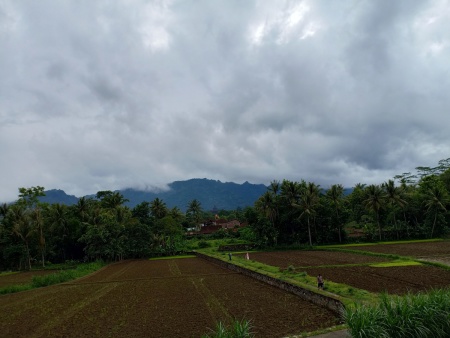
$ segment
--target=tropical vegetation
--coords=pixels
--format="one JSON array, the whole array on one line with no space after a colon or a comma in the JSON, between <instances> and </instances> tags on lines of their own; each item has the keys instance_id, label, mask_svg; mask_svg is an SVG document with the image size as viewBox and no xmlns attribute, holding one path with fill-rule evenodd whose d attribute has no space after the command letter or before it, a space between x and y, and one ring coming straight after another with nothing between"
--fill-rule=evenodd
<instances>
[{"instance_id":1,"label":"tropical vegetation","mask_svg":"<svg viewBox=\"0 0 450 338\"><path fill-rule=\"evenodd\" d=\"M103 260L107 261L177 254L193 249L192 236L188 236L188 230L199 230L204 221L214 219L216 213L223 219L236 219L248 225L236 231L219 231L209 236L213 238L236 237L263 247L294 245L294 246L387 240L416 239L446 236L449 232L450 159L440 161L436 167L416 167L417 174L404 173L378 185L356 184L352 189L345 189L340 183L324 188L313 182L284 180L271 182L264 193L257 199L253 206L234 210L204 211L200 200L194 199L185 206L185 213L178 207L169 208L162 199L156 198L152 201L145 201L132 208L126 206L127 199L119 192L100 191L92 198L81 197L75 205L41 203L40 199L45 193L44 187L19 188L18 200L13 203L0 205L0 270L32 269L34 265L44 267L50 262L59 263L69 260L84 261ZM198 235L196 245L206 245ZM358 233L359 237L353 237L353 233Z\"/></svg>"}]
</instances>

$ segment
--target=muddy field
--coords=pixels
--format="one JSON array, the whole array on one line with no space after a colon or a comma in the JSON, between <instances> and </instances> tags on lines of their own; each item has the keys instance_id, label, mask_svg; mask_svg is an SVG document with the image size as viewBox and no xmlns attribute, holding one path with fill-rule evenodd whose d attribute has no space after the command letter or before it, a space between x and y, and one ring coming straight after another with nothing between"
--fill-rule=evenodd
<instances>
[{"instance_id":1,"label":"muddy field","mask_svg":"<svg viewBox=\"0 0 450 338\"><path fill-rule=\"evenodd\" d=\"M450 271L430 266L420 265L412 266L373 267L367 266L319 268L304 269L309 275L316 276L320 273L326 280L330 280L337 283L342 283L357 288L366 290L377 293L386 292L390 294L405 294L409 292L417 293L416 292L429 290L435 288L441 288L450 287Z\"/></svg>"},{"instance_id":2,"label":"muddy field","mask_svg":"<svg viewBox=\"0 0 450 338\"><path fill-rule=\"evenodd\" d=\"M397 244L384 244L357 246L351 246L345 247L348 249L374 252L379 253L395 254L403 256L412 257L431 261L440 262L444 264L450 265L450 241L438 241L434 242L411 243Z\"/></svg>"},{"instance_id":3,"label":"muddy field","mask_svg":"<svg viewBox=\"0 0 450 338\"><path fill-rule=\"evenodd\" d=\"M261 262L268 265L277 266L281 268L287 268L288 266L292 266L296 268L326 265L366 264L384 262L389 261L389 259L378 257L348 253L325 251L282 251L278 252L256 252L250 254L250 259Z\"/></svg>"},{"instance_id":4,"label":"muddy field","mask_svg":"<svg viewBox=\"0 0 450 338\"><path fill-rule=\"evenodd\" d=\"M389 260L384 258L340 252L312 251L288 251L280 252L251 253L251 259L270 265L286 269L290 264L295 267L297 271L305 271L311 276L316 276L320 273L327 280L374 292L387 292L393 294L404 294L409 291L416 292L437 288L450 287L450 271L436 267L422 265L410 266L370 267L368 263L376 263ZM429 243L399 244L378 245L347 247L348 248L374 252L378 252L418 257L428 260L450 253L449 242L431 242ZM360 266L344 266L348 264L360 264ZM335 267L323 267L326 265L338 265Z\"/></svg>"},{"instance_id":5,"label":"muddy field","mask_svg":"<svg viewBox=\"0 0 450 338\"><path fill-rule=\"evenodd\" d=\"M38 271L16 272L18 273L9 274L2 276L0 276L0 288L2 288L14 285L21 285L28 284L32 282L32 277L35 276L41 276L51 274L57 272L57 270L38 270Z\"/></svg>"},{"instance_id":6,"label":"muddy field","mask_svg":"<svg viewBox=\"0 0 450 338\"><path fill-rule=\"evenodd\" d=\"M2 336L9 337L199 337L214 327L217 321L228 323L234 318L251 320L257 337L278 337L328 327L336 324L338 320L333 313L280 290L239 274L234 273L197 258L148 261L129 261L109 266L92 275L74 282L15 294L0 296L0 331Z\"/></svg>"}]
</instances>

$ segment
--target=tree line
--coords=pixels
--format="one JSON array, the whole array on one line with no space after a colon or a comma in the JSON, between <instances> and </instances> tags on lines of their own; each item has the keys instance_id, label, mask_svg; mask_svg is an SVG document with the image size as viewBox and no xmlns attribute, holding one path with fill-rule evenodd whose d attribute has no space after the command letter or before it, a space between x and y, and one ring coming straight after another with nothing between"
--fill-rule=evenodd
<instances>
[{"instance_id":1,"label":"tree line","mask_svg":"<svg viewBox=\"0 0 450 338\"><path fill-rule=\"evenodd\" d=\"M449 219L450 215L448 211L450 187L450 159L440 160L437 167L416 167L417 174L404 173L378 185L356 184L351 193L345 196L343 185L337 184L325 190L315 183L302 181L298 182L286 180L271 182L266 192L256 201L255 206L247 215L254 230L255 238L259 243L269 245L302 243L313 244L341 243L351 240L348 236L349 230L359 229L365 240L394 240L420 238L428 238L446 235L449 231Z\"/></svg>"},{"instance_id":2,"label":"tree line","mask_svg":"<svg viewBox=\"0 0 450 338\"><path fill-rule=\"evenodd\" d=\"M351 241L349 233L356 230L364 235L358 240L393 240L445 236L449 231L450 159L440 160L437 167L416 167L417 174L404 173L378 185L355 184L350 194L346 194L343 186L339 184L323 189L313 182L284 180L271 182L267 190L253 205L242 210L219 211L220 218L237 219L249 225L236 232L220 231L212 236L218 237L235 236L262 246L342 243ZM196 228L207 219L213 219L215 214L203 210L200 202L196 198L189 203L185 214L178 207L168 208L162 199L157 198L150 202L145 201L132 208L123 205L128 201L119 192L99 191L94 198L81 197L75 205L41 203L38 198L45 194L42 186L20 189L16 203L0 205L0 269L30 269L33 264L45 266L47 262L57 263L69 260L92 260L101 259L110 261L128 258L140 258L158 255L173 255L186 249L187 229Z\"/></svg>"},{"instance_id":3,"label":"tree line","mask_svg":"<svg viewBox=\"0 0 450 338\"><path fill-rule=\"evenodd\" d=\"M185 229L198 224L204 215L200 202L195 199L190 202L185 214L178 207L168 208L162 199L157 198L151 202L143 202L131 209L123 204L128 201L118 192L99 191L94 198L80 198L77 204L70 206L58 203L50 204L39 202L39 197L45 196L44 187L37 186L29 188L19 188L19 198L14 204L0 204L0 269L30 269L34 263L44 266L49 262L59 263L71 260L83 261L100 259L110 261L126 258L140 258L158 255L173 255L185 247Z\"/></svg>"}]
</instances>

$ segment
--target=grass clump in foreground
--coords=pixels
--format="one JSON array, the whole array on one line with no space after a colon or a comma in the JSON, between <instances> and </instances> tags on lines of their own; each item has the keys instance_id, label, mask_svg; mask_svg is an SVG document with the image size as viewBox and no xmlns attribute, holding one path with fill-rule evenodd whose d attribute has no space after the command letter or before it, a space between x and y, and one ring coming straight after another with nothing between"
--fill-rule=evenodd
<instances>
[{"instance_id":1,"label":"grass clump in foreground","mask_svg":"<svg viewBox=\"0 0 450 338\"><path fill-rule=\"evenodd\" d=\"M255 337L254 333L251 331L252 327L250 321L246 320L238 321L240 320L235 320L230 327L226 327L222 322L218 322L214 331L213 329L211 334L202 335L202 338L251 338Z\"/></svg>"},{"instance_id":2,"label":"grass clump in foreground","mask_svg":"<svg viewBox=\"0 0 450 338\"><path fill-rule=\"evenodd\" d=\"M377 337L409 337L407 338L426 337L434 338L443 337L450 337L450 289L444 289L440 290L433 290L427 293L412 294L408 294L404 296L390 296L386 294L381 295L381 299L380 303L374 306L368 306L356 305L353 307L347 307L344 314L348 329L352 337L366 338Z\"/></svg>"}]
</instances>

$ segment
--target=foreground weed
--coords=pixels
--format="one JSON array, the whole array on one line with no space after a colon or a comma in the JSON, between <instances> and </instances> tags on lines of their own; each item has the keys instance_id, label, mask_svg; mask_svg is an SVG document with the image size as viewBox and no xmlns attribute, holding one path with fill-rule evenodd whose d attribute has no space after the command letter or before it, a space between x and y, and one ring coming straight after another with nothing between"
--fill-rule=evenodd
<instances>
[{"instance_id":1,"label":"foreground weed","mask_svg":"<svg viewBox=\"0 0 450 338\"><path fill-rule=\"evenodd\" d=\"M250 321L246 320L238 321L240 320L235 320L230 327L226 327L221 321L216 324L216 329L211 331L213 332L209 335L207 334L202 336L202 338L251 338L255 337L251 329L251 325Z\"/></svg>"},{"instance_id":2,"label":"foreground weed","mask_svg":"<svg viewBox=\"0 0 450 338\"><path fill-rule=\"evenodd\" d=\"M433 290L429 293L409 294L405 296L389 296L383 293L380 303L375 306L370 307L357 305L352 308L347 308L345 314L345 319L352 337L390 337L427 338L450 337L450 290Z\"/></svg>"}]
</instances>

